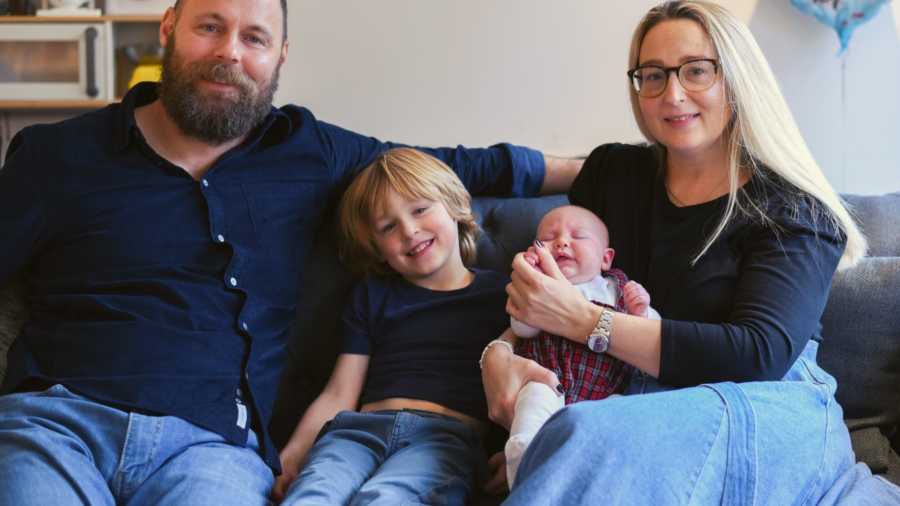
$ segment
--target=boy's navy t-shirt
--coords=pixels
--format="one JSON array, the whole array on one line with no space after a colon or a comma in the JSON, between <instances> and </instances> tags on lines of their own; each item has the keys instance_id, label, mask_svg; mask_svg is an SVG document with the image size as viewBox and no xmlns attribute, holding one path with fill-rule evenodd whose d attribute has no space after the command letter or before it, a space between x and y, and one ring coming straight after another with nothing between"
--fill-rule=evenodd
<instances>
[{"instance_id":1,"label":"boy's navy t-shirt","mask_svg":"<svg viewBox=\"0 0 900 506\"><path fill-rule=\"evenodd\" d=\"M398 275L365 278L356 287L343 317L343 353L370 355L370 362L360 404L398 397L418 399L436 403L480 420L487 420L487 409L478 362L482 350L489 341L498 337L509 325L509 317L505 310L507 276L495 272L473 269L476 278L465 288L449 291L433 291L410 283Z\"/></svg>"}]
</instances>

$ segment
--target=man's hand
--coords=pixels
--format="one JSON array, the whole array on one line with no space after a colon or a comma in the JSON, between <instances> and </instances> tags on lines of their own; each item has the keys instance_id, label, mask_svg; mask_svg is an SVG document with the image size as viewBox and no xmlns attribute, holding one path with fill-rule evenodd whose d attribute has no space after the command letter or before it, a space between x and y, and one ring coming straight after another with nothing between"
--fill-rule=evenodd
<instances>
[{"instance_id":1,"label":"man's hand","mask_svg":"<svg viewBox=\"0 0 900 506\"><path fill-rule=\"evenodd\" d=\"M648 317L650 302L650 295L644 287L635 281L630 281L623 287L623 296L627 312L632 315L644 317Z\"/></svg>"},{"instance_id":2,"label":"man's hand","mask_svg":"<svg viewBox=\"0 0 900 506\"><path fill-rule=\"evenodd\" d=\"M490 457L488 461L488 472L489 478L483 487L486 492L492 495L501 495L509 491L507 480L505 452L499 451Z\"/></svg>"},{"instance_id":3,"label":"man's hand","mask_svg":"<svg viewBox=\"0 0 900 506\"><path fill-rule=\"evenodd\" d=\"M513 354L504 346L493 345L487 352L483 365L482 376L488 407L488 414L490 419L508 430L512 422L516 398L522 387L529 381L534 381L546 384L552 389L559 391L559 380L553 372L528 359ZM506 336L512 332L508 330L501 337Z\"/></svg>"}]
</instances>

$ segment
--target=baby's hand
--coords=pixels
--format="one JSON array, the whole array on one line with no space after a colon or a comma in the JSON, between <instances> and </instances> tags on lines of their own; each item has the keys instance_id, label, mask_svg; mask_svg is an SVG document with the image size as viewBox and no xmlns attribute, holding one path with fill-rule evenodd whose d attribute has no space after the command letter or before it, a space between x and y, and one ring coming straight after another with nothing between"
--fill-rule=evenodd
<instances>
[{"instance_id":1,"label":"baby's hand","mask_svg":"<svg viewBox=\"0 0 900 506\"><path fill-rule=\"evenodd\" d=\"M630 281L623 287L623 293L625 305L627 312L632 315L644 317L648 317L650 304L650 295L642 285L634 281Z\"/></svg>"},{"instance_id":2,"label":"baby's hand","mask_svg":"<svg viewBox=\"0 0 900 506\"><path fill-rule=\"evenodd\" d=\"M535 248L537 246L531 245L523 254L524 258L532 267L536 268L539 272L544 272L540 265L540 257ZM539 241L536 239L534 242L536 245Z\"/></svg>"},{"instance_id":3,"label":"baby's hand","mask_svg":"<svg viewBox=\"0 0 900 506\"><path fill-rule=\"evenodd\" d=\"M524 258L531 266L536 268L540 270L539 264L541 260L535 251L533 251L533 246L528 248L528 249L524 254Z\"/></svg>"}]
</instances>

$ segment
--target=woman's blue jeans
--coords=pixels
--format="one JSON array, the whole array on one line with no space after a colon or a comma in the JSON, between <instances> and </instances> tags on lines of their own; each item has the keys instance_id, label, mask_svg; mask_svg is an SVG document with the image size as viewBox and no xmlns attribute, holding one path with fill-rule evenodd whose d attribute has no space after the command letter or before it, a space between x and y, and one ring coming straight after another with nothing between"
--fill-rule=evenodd
<instances>
[{"instance_id":1,"label":"woman's blue jeans","mask_svg":"<svg viewBox=\"0 0 900 506\"><path fill-rule=\"evenodd\" d=\"M516 484L505 505L577 504L666 505L722 504L731 506L756 505L837 504L843 495L833 487L845 487L851 473L867 478L855 462L841 408L834 398L836 381L815 363L818 344L811 341L782 381L714 384L668 391L649 376L637 375L627 396L573 404L560 411L544 425L524 457Z\"/></svg>"},{"instance_id":2,"label":"woman's blue jeans","mask_svg":"<svg viewBox=\"0 0 900 506\"><path fill-rule=\"evenodd\" d=\"M156 417L127 412L98 403L71 392L60 384L44 391L14 394L0 397L0 506L95 505L266 505L274 480L272 471L258 455L256 436L251 432L247 447L233 446L217 434L174 417Z\"/></svg>"}]
</instances>

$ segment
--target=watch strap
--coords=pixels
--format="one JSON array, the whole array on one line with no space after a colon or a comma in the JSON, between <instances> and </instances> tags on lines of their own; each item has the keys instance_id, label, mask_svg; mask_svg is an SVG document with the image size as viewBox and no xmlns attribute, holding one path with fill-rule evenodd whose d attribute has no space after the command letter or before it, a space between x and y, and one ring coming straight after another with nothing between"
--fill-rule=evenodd
<instances>
[{"instance_id":1,"label":"watch strap","mask_svg":"<svg viewBox=\"0 0 900 506\"><path fill-rule=\"evenodd\" d=\"M613 313L610 309L601 306L601 312L597 322L587 340L587 344L588 348L597 353L604 353L608 350L612 328L612 317Z\"/></svg>"}]
</instances>

